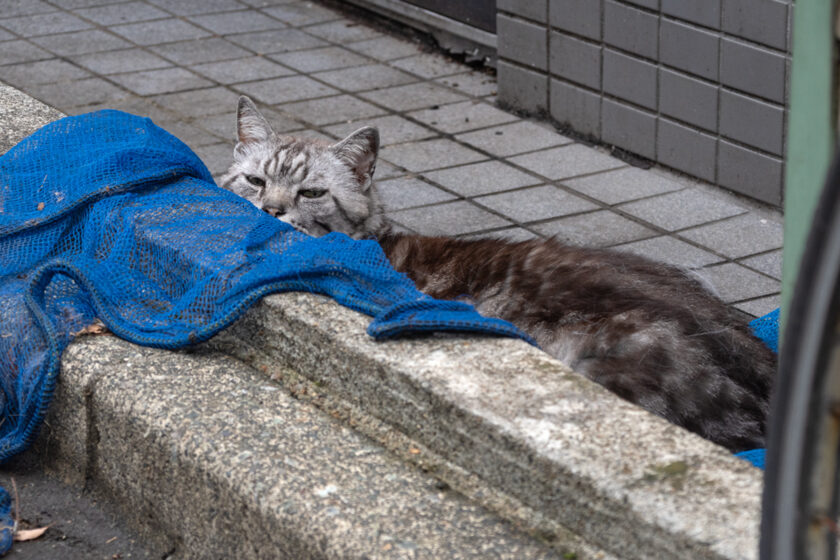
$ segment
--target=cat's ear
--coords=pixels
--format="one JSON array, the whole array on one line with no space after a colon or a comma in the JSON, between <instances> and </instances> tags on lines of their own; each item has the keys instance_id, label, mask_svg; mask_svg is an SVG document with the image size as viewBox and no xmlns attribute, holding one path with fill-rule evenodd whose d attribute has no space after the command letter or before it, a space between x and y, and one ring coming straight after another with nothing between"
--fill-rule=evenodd
<instances>
[{"instance_id":1,"label":"cat's ear","mask_svg":"<svg viewBox=\"0 0 840 560\"><path fill-rule=\"evenodd\" d=\"M373 127L364 127L354 132L344 139L331 147L338 157L348 164L351 168L362 190L367 191L371 184L379 148L379 134L377 129Z\"/></svg>"},{"instance_id":2,"label":"cat's ear","mask_svg":"<svg viewBox=\"0 0 840 560\"><path fill-rule=\"evenodd\" d=\"M271 126L259 111L251 99L246 96L241 96L238 101L237 120L237 129L238 139L240 143L246 145L267 140L273 133Z\"/></svg>"}]
</instances>

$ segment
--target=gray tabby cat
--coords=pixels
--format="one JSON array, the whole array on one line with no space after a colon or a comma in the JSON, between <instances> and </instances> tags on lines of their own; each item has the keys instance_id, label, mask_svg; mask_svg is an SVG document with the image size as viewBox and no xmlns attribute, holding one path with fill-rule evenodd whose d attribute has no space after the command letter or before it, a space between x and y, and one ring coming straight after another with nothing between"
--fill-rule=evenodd
<instances>
[{"instance_id":1,"label":"gray tabby cat","mask_svg":"<svg viewBox=\"0 0 840 560\"><path fill-rule=\"evenodd\" d=\"M395 269L408 275L423 292L440 299L469 298L481 314L509 320L533 337L543 350L629 401L735 451L763 447L770 391L776 368L776 355L754 336L746 323L686 271L627 253L567 246L553 239L512 242L495 239L464 240L393 233L385 220L373 176L379 141L376 129L362 128L336 144L277 135L249 99L241 97L238 108L238 141L234 153L235 160L222 182L224 186L301 231L317 236L336 230L357 239L376 238Z\"/></svg>"}]
</instances>

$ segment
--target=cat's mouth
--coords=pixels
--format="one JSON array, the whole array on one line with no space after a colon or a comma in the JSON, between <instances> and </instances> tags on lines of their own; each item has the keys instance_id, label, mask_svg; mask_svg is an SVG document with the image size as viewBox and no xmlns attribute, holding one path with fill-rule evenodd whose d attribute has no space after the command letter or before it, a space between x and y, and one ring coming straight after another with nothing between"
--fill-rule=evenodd
<instances>
[{"instance_id":1,"label":"cat's mouth","mask_svg":"<svg viewBox=\"0 0 840 560\"><path fill-rule=\"evenodd\" d=\"M332 230L327 225L314 220L310 226L305 226L301 224L296 220L288 220L283 217L279 217L275 216L266 210L263 211L279 220L292 226L297 231L315 237L320 237L328 233Z\"/></svg>"}]
</instances>

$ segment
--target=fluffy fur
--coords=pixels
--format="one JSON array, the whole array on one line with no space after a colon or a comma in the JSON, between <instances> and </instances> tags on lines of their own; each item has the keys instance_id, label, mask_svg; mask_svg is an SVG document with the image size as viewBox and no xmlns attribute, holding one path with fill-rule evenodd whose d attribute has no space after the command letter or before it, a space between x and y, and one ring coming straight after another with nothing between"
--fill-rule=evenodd
<instances>
[{"instance_id":1,"label":"fluffy fur","mask_svg":"<svg viewBox=\"0 0 840 560\"><path fill-rule=\"evenodd\" d=\"M734 451L763 447L770 392L776 366L776 356L754 336L744 321L687 271L626 253L567 246L553 239L512 242L496 239L464 240L393 233L384 218L373 178L379 135L373 128L361 128L336 145L276 135L248 98L240 99L235 161L222 183L264 210L314 236L337 230L355 238L375 237L395 268L409 276L423 292L441 299L469 298L481 313L510 321L532 336L545 351L626 399Z\"/></svg>"}]
</instances>

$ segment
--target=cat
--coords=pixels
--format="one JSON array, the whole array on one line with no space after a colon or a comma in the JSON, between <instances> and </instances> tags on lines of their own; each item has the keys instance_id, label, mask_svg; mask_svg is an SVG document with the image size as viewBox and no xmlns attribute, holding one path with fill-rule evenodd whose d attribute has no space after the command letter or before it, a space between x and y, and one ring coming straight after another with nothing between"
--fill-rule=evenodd
<instances>
[{"instance_id":1,"label":"cat","mask_svg":"<svg viewBox=\"0 0 840 560\"><path fill-rule=\"evenodd\" d=\"M312 236L339 231L355 239L376 238L395 269L406 274L423 293L442 299L467 299L483 314L507 320L531 336L543 350L619 396L735 452L764 446L770 392L776 368L776 355L753 334L743 318L721 301L691 272L629 253L565 245L553 238L515 242L496 239L464 240L393 232L383 214L383 208L373 177L380 142L375 128L363 127L337 143L277 135L252 102L244 96L239 101L234 162L222 179L222 186L242 196L261 209Z\"/></svg>"}]
</instances>

